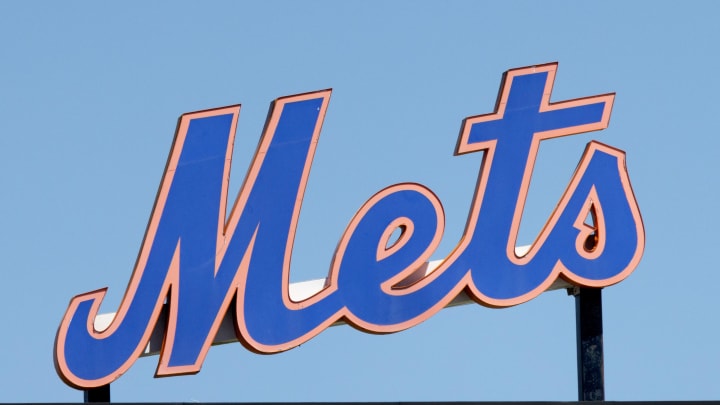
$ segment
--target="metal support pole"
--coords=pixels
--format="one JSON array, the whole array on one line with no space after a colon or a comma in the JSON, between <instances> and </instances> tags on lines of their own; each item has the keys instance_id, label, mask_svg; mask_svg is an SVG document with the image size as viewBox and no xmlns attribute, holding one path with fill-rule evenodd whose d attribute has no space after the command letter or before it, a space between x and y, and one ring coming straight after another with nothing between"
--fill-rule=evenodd
<instances>
[{"instance_id":1,"label":"metal support pole","mask_svg":"<svg viewBox=\"0 0 720 405\"><path fill-rule=\"evenodd\" d=\"M576 287L568 291L575 297L576 317L578 396L578 401L605 401L604 376L603 334L602 321L602 300L601 289L595 288L580 288Z\"/></svg>"},{"instance_id":2,"label":"metal support pole","mask_svg":"<svg viewBox=\"0 0 720 405\"><path fill-rule=\"evenodd\" d=\"M84 390L84 403L110 403L110 384L109 384L95 388L92 388Z\"/></svg>"}]
</instances>

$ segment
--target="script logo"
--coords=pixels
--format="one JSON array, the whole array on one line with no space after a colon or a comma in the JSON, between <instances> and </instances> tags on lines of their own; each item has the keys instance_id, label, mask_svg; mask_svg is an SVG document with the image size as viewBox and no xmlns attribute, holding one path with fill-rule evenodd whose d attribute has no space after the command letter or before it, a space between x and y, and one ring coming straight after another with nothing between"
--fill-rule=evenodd
<instances>
[{"instance_id":1,"label":"script logo","mask_svg":"<svg viewBox=\"0 0 720 405\"><path fill-rule=\"evenodd\" d=\"M55 363L59 376L72 386L86 388L109 384L125 372L139 357L159 319L163 304L168 306L167 325L156 376L198 373L225 313L234 310L238 340L251 351L271 354L296 347L339 320L371 333L391 333L415 326L449 304L461 291L488 307L505 307L523 303L542 293L559 278L576 286L605 287L623 280L637 266L644 248L644 229L626 170L624 152L594 141L589 143L572 178L552 215L526 254L519 256L515 252L518 230L540 141L607 128L615 94L608 94L554 103L549 102L557 63L511 70L503 78L495 112L464 119L455 154L483 151L478 179L466 226L457 245L434 270L426 274L423 267L435 253L443 234L444 215L440 201L427 187L411 183L392 185L376 193L358 210L339 241L324 288L312 297L294 302L289 295L290 260L300 207L330 96L328 90L280 98L273 103L265 129L246 177L227 222L225 218L233 140L240 107L233 106L182 115L167 165L133 274L114 320L106 330L95 330L94 323L106 289L74 296L56 334Z\"/></svg>"}]
</instances>

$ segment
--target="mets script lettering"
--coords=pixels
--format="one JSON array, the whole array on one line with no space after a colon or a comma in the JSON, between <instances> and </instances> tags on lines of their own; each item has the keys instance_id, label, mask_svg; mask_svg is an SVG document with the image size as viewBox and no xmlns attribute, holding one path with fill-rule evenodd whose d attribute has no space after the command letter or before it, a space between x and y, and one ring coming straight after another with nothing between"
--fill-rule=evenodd
<instances>
[{"instance_id":1,"label":"mets script lettering","mask_svg":"<svg viewBox=\"0 0 720 405\"><path fill-rule=\"evenodd\" d=\"M147 344L164 304L169 307L166 333L156 374L163 376L198 372L227 310L235 312L238 339L250 350L271 354L296 347L341 319L366 332L391 333L415 326L441 309L463 291L485 307L505 307L523 303L544 292L558 277L577 286L604 287L621 281L637 266L644 248L644 230L625 167L624 152L596 142L589 143L571 180L551 217L527 253L519 257L515 252L519 225L539 144L542 140L607 128L615 95L608 94L554 103L549 101L557 63L507 71L501 86L495 112L464 119L455 153L482 152L476 188L464 232L456 246L429 275L419 271L439 246L444 226L444 214L439 199L422 184L397 184L377 192L359 210L338 242L324 290L297 303L289 295L290 259L303 196L330 96L329 90L281 98L273 102L264 134L227 222L225 218L231 156L240 106L183 114L135 268L115 319L106 330L96 331L93 323L105 294L105 288L73 297L60 325L55 344L55 362L59 375L70 385L81 388L101 386L114 381L132 365Z\"/></svg>"}]
</instances>

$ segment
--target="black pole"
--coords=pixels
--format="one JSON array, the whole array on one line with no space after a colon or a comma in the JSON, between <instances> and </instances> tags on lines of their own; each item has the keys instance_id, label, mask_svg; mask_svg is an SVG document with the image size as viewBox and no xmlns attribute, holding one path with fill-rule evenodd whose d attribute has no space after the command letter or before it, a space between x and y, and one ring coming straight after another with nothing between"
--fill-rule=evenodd
<instances>
[{"instance_id":1,"label":"black pole","mask_svg":"<svg viewBox=\"0 0 720 405\"><path fill-rule=\"evenodd\" d=\"M110 403L110 384L102 386L88 389L84 390L84 403Z\"/></svg>"},{"instance_id":2,"label":"black pole","mask_svg":"<svg viewBox=\"0 0 720 405\"><path fill-rule=\"evenodd\" d=\"M578 401L605 401L604 376L603 334L602 321L602 300L601 289L595 288L580 288L576 287L568 291L575 296L576 318L578 396Z\"/></svg>"}]
</instances>

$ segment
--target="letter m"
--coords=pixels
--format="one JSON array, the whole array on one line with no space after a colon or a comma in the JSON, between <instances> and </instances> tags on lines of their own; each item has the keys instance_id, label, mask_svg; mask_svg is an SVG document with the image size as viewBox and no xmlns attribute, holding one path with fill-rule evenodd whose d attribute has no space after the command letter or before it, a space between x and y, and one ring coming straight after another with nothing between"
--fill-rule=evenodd
<instances>
[{"instance_id":1,"label":"letter m","mask_svg":"<svg viewBox=\"0 0 720 405\"><path fill-rule=\"evenodd\" d=\"M330 96L330 90L305 94L280 98L273 103L257 150L231 213L226 221L226 208L233 143L240 106L235 106L185 114L180 118L176 135L136 264L124 296L113 321L106 330L95 330L94 322L107 289L85 293L72 299L59 328L55 344L55 363L57 372L65 382L78 388L89 388L109 384L129 369L146 347L164 306L168 307L166 331L156 375L161 376L198 372L222 320L236 293L251 258L254 265L272 268L283 265L288 258L311 163Z\"/></svg>"}]
</instances>

